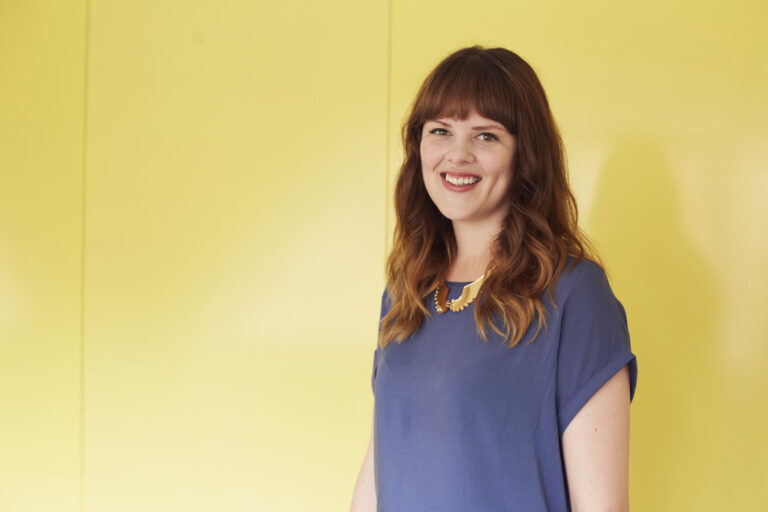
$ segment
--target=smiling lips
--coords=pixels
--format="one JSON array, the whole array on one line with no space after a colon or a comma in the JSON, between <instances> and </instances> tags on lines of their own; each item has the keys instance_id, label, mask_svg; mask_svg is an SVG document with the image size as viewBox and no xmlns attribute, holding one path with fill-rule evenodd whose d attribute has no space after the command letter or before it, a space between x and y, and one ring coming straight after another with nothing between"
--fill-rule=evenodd
<instances>
[{"instance_id":1,"label":"smiling lips","mask_svg":"<svg viewBox=\"0 0 768 512\"><path fill-rule=\"evenodd\" d=\"M442 182L447 189L458 192L464 192L472 189L482 179L478 176L470 173L448 172L441 173Z\"/></svg>"}]
</instances>

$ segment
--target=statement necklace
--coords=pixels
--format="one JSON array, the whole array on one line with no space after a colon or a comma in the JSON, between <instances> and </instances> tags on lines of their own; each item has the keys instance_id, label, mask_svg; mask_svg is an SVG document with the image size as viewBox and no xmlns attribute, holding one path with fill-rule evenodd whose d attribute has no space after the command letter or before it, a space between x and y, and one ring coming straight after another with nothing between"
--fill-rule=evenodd
<instances>
[{"instance_id":1,"label":"statement necklace","mask_svg":"<svg viewBox=\"0 0 768 512\"><path fill-rule=\"evenodd\" d=\"M444 283L439 283L435 291L435 303L437 312L443 314L449 309L454 312L460 312L475 299L480 289L485 278L490 273L488 272L475 281L465 286L459 298L446 301L449 290Z\"/></svg>"}]
</instances>

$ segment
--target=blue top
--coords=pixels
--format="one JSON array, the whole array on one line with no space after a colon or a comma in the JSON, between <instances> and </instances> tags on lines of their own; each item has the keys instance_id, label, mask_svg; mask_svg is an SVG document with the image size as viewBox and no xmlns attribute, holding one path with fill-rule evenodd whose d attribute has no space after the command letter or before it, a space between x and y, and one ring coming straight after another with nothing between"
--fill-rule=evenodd
<instances>
[{"instance_id":1,"label":"blue top","mask_svg":"<svg viewBox=\"0 0 768 512\"><path fill-rule=\"evenodd\" d=\"M473 303L460 312L437 313L432 294L426 302L432 317L426 317L418 330L401 344L394 342L374 352L372 383L375 396L374 432L375 482L379 512L571 511L560 441L565 428L590 397L625 365L629 364L631 401L637 382L637 362L631 350L624 308L615 297L600 266L583 260L569 273L562 274L555 288L554 309L546 292L541 297L549 313L548 326L529 344L536 327L533 323L517 347L508 348L501 337L489 329L489 345L483 341L476 329ZM449 299L457 298L467 282L448 282ZM386 289L382 297L381 317L391 308Z\"/></svg>"}]
</instances>

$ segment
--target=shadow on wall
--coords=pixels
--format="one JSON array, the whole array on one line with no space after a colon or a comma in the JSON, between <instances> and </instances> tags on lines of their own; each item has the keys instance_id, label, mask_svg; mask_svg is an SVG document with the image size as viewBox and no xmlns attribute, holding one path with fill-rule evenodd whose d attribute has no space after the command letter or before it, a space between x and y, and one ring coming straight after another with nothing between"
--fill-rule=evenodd
<instances>
[{"instance_id":1,"label":"shadow on wall","mask_svg":"<svg viewBox=\"0 0 768 512\"><path fill-rule=\"evenodd\" d=\"M720 331L720 294L712 271L687 234L683 223L673 175L665 158L662 144L651 137L635 136L626 138L613 148L604 163L587 226L606 265L614 292L626 308L633 349L638 358L638 388L632 407L631 484L632 505L639 510L726 510L734 503L726 495L727 475L723 475L720 463L712 449L722 443L722 428L714 427L713 416L725 405L719 397L717 335Z\"/></svg>"}]
</instances>

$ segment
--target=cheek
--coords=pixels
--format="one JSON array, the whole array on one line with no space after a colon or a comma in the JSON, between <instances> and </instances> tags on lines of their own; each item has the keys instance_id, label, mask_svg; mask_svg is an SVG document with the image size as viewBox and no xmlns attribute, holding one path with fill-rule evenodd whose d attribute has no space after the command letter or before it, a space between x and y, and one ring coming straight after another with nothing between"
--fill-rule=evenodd
<instances>
[{"instance_id":1,"label":"cheek","mask_svg":"<svg viewBox=\"0 0 768 512\"><path fill-rule=\"evenodd\" d=\"M427 144L423 144L420 148L420 154L422 165L425 169L432 169L439 160L437 152L435 148L431 147Z\"/></svg>"},{"instance_id":2,"label":"cheek","mask_svg":"<svg viewBox=\"0 0 768 512\"><path fill-rule=\"evenodd\" d=\"M511 170L510 172L511 164L506 159L500 158L496 155L494 155L480 162L481 165L495 182L501 183L502 182L507 182L511 180Z\"/></svg>"},{"instance_id":3,"label":"cheek","mask_svg":"<svg viewBox=\"0 0 768 512\"><path fill-rule=\"evenodd\" d=\"M510 190L512 182L512 176L511 163L503 162L497 162L494 168L494 194L500 197L506 195Z\"/></svg>"},{"instance_id":4,"label":"cheek","mask_svg":"<svg viewBox=\"0 0 768 512\"><path fill-rule=\"evenodd\" d=\"M428 168L424 165L422 165L421 175L421 179L424 186L426 190L428 195L434 200L434 196L437 190L437 185L434 173Z\"/></svg>"},{"instance_id":5,"label":"cheek","mask_svg":"<svg viewBox=\"0 0 768 512\"><path fill-rule=\"evenodd\" d=\"M499 179L507 183L511 182L513 173L512 169L513 163L511 159L506 158L499 162L498 169L499 175Z\"/></svg>"}]
</instances>

